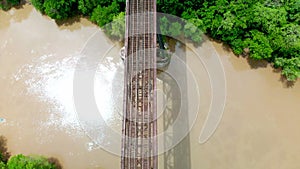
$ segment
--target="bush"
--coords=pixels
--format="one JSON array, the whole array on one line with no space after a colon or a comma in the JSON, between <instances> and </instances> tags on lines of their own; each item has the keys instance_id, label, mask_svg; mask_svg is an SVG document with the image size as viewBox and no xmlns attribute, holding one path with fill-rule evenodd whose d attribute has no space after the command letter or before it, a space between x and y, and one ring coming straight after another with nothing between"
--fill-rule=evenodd
<instances>
[{"instance_id":1,"label":"bush","mask_svg":"<svg viewBox=\"0 0 300 169\"><path fill-rule=\"evenodd\" d=\"M101 2L101 0L78 0L78 8L81 13L85 15L91 15L94 8L96 8L98 4L99 5Z\"/></svg>"},{"instance_id":2,"label":"bush","mask_svg":"<svg viewBox=\"0 0 300 169\"><path fill-rule=\"evenodd\" d=\"M43 14L45 10L44 5L44 1L46 0L31 0L32 5L38 10L42 12Z\"/></svg>"},{"instance_id":3,"label":"bush","mask_svg":"<svg viewBox=\"0 0 300 169\"><path fill-rule=\"evenodd\" d=\"M124 39L125 33L125 12L122 12L118 15L113 17L113 21L109 24L104 26L103 28L105 32L109 37L113 39L120 40Z\"/></svg>"},{"instance_id":4,"label":"bush","mask_svg":"<svg viewBox=\"0 0 300 169\"><path fill-rule=\"evenodd\" d=\"M250 50L250 56L251 58L259 60L260 59L268 59L272 57L272 55L271 55L273 51L269 43L269 41L268 39L263 33L256 30L252 31L250 31L251 35L251 38L246 39L244 43L246 44L246 48L247 46Z\"/></svg>"},{"instance_id":5,"label":"bush","mask_svg":"<svg viewBox=\"0 0 300 169\"><path fill-rule=\"evenodd\" d=\"M202 36L204 31L203 28L203 24L202 20L194 18L192 18L188 20L187 23L185 23L183 31L184 29L184 36L187 38L191 39L193 42L198 43L202 41Z\"/></svg>"},{"instance_id":6,"label":"bush","mask_svg":"<svg viewBox=\"0 0 300 169\"><path fill-rule=\"evenodd\" d=\"M25 156L21 154L18 154L20 155L13 156L10 158L7 164L7 168L10 169L56 169L56 166L53 164L49 163L47 159L43 157L39 156Z\"/></svg>"},{"instance_id":7,"label":"bush","mask_svg":"<svg viewBox=\"0 0 300 169\"><path fill-rule=\"evenodd\" d=\"M289 59L285 58L276 58L274 64L275 67L282 67L282 75L283 75L288 78L286 79L289 81L294 81L298 78L300 77L300 57L296 57L298 58L293 58Z\"/></svg>"},{"instance_id":8,"label":"bush","mask_svg":"<svg viewBox=\"0 0 300 169\"><path fill-rule=\"evenodd\" d=\"M51 17L51 18L60 20L61 19L65 19L74 15L77 11L77 0L45 0L43 6L45 14L46 14Z\"/></svg>"},{"instance_id":9,"label":"bush","mask_svg":"<svg viewBox=\"0 0 300 169\"><path fill-rule=\"evenodd\" d=\"M95 23L101 27L109 23L113 20L113 18L119 14L119 6L116 1L113 1L112 4L106 7L104 7L100 5L96 6L98 7L94 9L91 17L91 21L95 22Z\"/></svg>"},{"instance_id":10,"label":"bush","mask_svg":"<svg viewBox=\"0 0 300 169\"><path fill-rule=\"evenodd\" d=\"M177 22L173 22L173 24L172 22L169 28L169 32L172 37L176 37L180 35L181 35L182 31L182 25L181 24Z\"/></svg>"},{"instance_id":11,"label":"bush","mask_svg":"<svg viewBox=\"0 0 300 169\"><path fill-rule=\"evenodd\" d=\"M0 169L7 169L7 167L5 163L1 162L0 163Z\"/></svg>"}]
</instances>

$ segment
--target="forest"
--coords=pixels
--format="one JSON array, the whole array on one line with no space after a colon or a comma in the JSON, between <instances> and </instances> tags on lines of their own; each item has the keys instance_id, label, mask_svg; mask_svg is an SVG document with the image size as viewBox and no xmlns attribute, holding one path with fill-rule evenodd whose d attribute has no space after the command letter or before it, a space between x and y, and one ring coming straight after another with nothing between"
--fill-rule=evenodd
<instances>
[{"instance_id":1,"label":"forest","mask_svg":"<svg viewBox=\"0 0 300 169\"><path fill-rule=\"evenodd\" d=\"M185 37L189 38L195 43L200 42L203 33L216 40L219 40L230 46L233 51L236 55L245 55L256 60L266 60L275 68L279 68L288 81L296 81L300 76L300 0L200 0L158 0L157 3L158 12L161 12L178 16L188 21L185 25L173 23L166 18L160 18L160 25L162 32L166 31L173 36L179 36L182 32ZM31 3L42 13L56 20L63 20L74 16L81 15L87 17L93 22L102 27L114 20L120 20L110 27L109 34L118 38L122 38L124 34L124 20L121 20L125 15L125 0L31 0ZM5 0L0 3L0 8L8 10L11 6L18 4L21 1L15 0Z\"/></svg>"}]
</instances>

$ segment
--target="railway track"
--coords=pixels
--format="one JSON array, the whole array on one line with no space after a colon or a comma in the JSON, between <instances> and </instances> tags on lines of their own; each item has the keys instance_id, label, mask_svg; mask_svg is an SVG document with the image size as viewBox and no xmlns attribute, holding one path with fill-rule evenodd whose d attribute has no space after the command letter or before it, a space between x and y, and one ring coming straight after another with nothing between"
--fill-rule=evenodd
<instances>
[{"instance_id":1,"label":"railway track","mask_svg":"<svg viewBox=\"0 0 300 169\"><path fill-rule=\"evenodd\" d=\"M122 146L121 169L157 169L157 140L156 101L156 29L156 0L127 0L126 5L126 18L125 60L124 103L123 113L122 140Z\"/></svg>"}]
</instances>

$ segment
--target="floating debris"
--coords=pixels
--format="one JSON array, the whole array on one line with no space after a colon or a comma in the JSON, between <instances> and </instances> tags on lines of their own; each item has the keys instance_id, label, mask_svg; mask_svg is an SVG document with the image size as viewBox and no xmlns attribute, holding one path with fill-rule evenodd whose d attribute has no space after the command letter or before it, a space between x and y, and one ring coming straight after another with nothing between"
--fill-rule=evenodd
<instances>
[{"instance_id":1,"label":"floating debris","mask_svg":"<svg viewBox=\"0 0 300 169\"><path fill-rule=\"evenodd\" d=\"M88 151L91 151L97 149L99 146L96 144L92 142L88 142L90 143L87 143L87 147Z\"/></svg>"},{"instance_id":2,"label":"floating debris","mask_svg":"<svg viewBox=\"0 0 300 169\"><path fill-rule=\"evenodd\" d=\"M7 121L3 118L0 118L0 123L3 123Z\"/></svg>"}]
</instances>

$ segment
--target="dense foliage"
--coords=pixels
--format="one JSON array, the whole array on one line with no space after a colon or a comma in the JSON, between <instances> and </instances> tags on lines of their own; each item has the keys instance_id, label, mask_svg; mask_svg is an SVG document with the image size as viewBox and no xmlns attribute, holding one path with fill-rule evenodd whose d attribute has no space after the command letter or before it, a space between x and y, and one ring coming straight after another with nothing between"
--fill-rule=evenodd
<instances>
[{"instance_id":1,"label":"dense foliage","mask_svg":"<svg viewBox=\"0 0 300 169\"><path fill-rule=\"evenodd\" d=\"M105 7L105 6L98 5L93 11L91 17L91 21L95 22L96 23L100 26L102 27L113 20L113 18L119 14L119 8L120 8L116 1L113 1L111 5Z\"/></svg>"},{"instance_id":2,"label":"dense foliage","mask_svg":"<svg viewBox=\"0 0 300 169\"><path fill-rule=\"evenodd\" d=\"M202 33L205 33L214 39L221 40L231 46L235 54L249 55L252 59L261 60L261 59L269 61L276 68L282 68L282 74L290 81L294 81L300 77L300 67L299 63L300 53L300 0L201 0L188 0L184 1L174 0L158 0L157 5L158 11L178 16L190 22L184 24L180 21L172 21L166 18L160 18L160 27L162 32L174 37L183 35L195 42L200 42L202 39ZM119 21L110 26L107 32L114 37L121 38L124 25L124 20L120 20L120 16L124 16L125 4L125 0L31 0L32 4L40 11L55 19L63 19L71 17L75 15L82 15L89 16L92 21L102 27L114 19L118 19ZM2 7L4 2L9 2L13 4L18 0L4 0L1 4Z\"/></svg>"},{"instance_id":3,"label":"dense foliage","mask_svg":"<svg viewBox=\"0 0 300 169\"><path fill-rule=\"evenodd\" d=\"M0 162L0 169L6 169L7 167L5 163L4 162Z\"/></svg>"},{"instance_id":4,"label":"dense foliage","mask_svg":"<svg viewBox=\"0 0 300 169\"><path fill-rule=\"evenodd\" d=\"M2 136L0 136L0 169L61 169L61 166L56 158L47 158L40 156L26 156L21 154L13 156L10 156L10 154L7 150L7 148L6 144L7 140Z\"/></svg>"},{"instance_id":5,"label":"dense foliage","mask_svg":"<svg viewBox=\"0 0 300 169\"><path fill-rule=\"evenodd\" d=\"M113 21L111 23L104 26L103 29L110 37L110 38L120 40L124 39L125 33L125 12L122 12L117 15L118 16L113 16Z\"/></svg>"},{"instance_id":6,"label":"dense foliage","mask_svg":"<svg viewBox=\"0 0 300 169\"><path fill-rule=\"evenodd\" d=\"M186 19L198 19L201 24L197 27L215 39L221 40L231 46L234 52L238 55L248 53L251 58L259 60L263 59L269 61L277 68L282 68L282 74L288 78L286 80L293 81L300 77L300 6L300 0L216 0L214 1L206 0L200 1L186 1L183 3L184 7L175 4L173 8L167 9L164 7L160 8L165 12L173 13Z\"/></svg>"},{"instance_id":7,"label":"dense foliage","mask_svg":"<svg viewBox=\"0 0 300 169\"><path fill-rule=\"evenodd\" d=\"M7 169L44 169L54 169L57 167L53 164L50 164L46 158L39 156L25 156L21 154L18 155L14 156L13 156L10 158L7 164Z\"/></svg>"},{"instance_id":8,"label":"dense foliage","mask_svg":"<svg viewBox=\"0 0 300 169\"><path fill-rule=\"evenodd\" d=\"M107 0L31 0L31 2L38 10L54 19L58 19L59 20L68 18L79 14L87 16L91 16L92 21L98 24L101 26L109 21L112 21L113 17L114 16L118 15L120 12L119 8L121 5L123 8L125 4L125 0L113 0L115 1ZM107 21L102 21L105 19Z\"/></svg>"}]
</instances>

